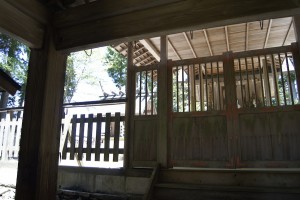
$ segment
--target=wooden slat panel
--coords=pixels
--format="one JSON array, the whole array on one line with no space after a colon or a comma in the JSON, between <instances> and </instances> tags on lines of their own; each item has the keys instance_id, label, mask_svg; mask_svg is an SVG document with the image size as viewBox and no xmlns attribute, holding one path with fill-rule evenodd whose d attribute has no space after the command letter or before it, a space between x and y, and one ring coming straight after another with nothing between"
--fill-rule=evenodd
<instances>
[{"instance_id":1,"label":"wooden slat panel","mask_svg":"<svg viewBox=\"0 0 300 200\"><path fill-rule=\"evenodd\" d=\"M87 143L87 147L86 160L89 161L91 160L91 155L92 141L93 125L93 114L89 114L88 119L88 128Z\"/></svg>"},{"instance_id":2,"label":"wooden slat panel","mask_svg":"<svg viewBox=\"0 0 300 200\"><path fill-rule=\"evenodd\" d=\"M75 152L74 152L76 140L76 131L77 125L76 123L77 115L73 115L72 122L71 120L72 126L72 130L71 139L71 143L70 158L72 160L74 160L74 156Z\"/></svg>"},{"instance_id":3,"label":"wooden slat panel","mask_svg":"<svg viewBox=\"0 0 300 200\"><path fill-rule=\"evenodd\" d=\"M111 117L111 113L106 113L105 129L105 137L104 144L105 142L104 147L105 151L104 152L104 161L109 161L109 156L110 140L110 129Z\"/></svg>"},{"instance_id":4,"label":"wooden slat panel","mask_svg":"<svg viewBox=\"0 0 300 200\"><path fill-rule=\"evenodd\" d=\"M134 125L134 139L133 144L134 148L133 151L134 157L134 161L156 161L157 155L157 119L153 120L135 120Z\"/></svg>"},{"instance_id":5,"label":"wooden slat panel","mask_svg":"<svg viewBox=\"0 0 300 200\"><path fill-rule=\"evenodd\" d=\"M116 162L118 161L118 153L119 147L120 131L120 113L118 112L116 113L115 114L115 119L116 117L115 123L114 142L114 146L113 161Z\"/></svg>"},{"instance_id":6,"label":"wooden slat panel","mask_svg":"<svg viewBox=\"0 0 300 200\"><path fill-rule=\"evenodd\" d=\"M285 166L297 166L297 162L300 161L300 154L299 156L300 149L299 145L300 137L299 131L300 127L298 120L300 117L300 111L289 111L285 112L278 112L250 114L240 114L239 121L240 121L241 147L241 167L268 167L280 162Z\"/></svg>"},{"instance_id":7,"label":"wooden slat panel","mask_svg":"<svg viewBox=\"0 0 300 200\"><path fill-rule=\"evenodd\" d=\"M100 113L98 113L96 119L97 119L96 132L96 139L95 143L96 142L95 146L96 150L95 155L95 161L100 161L100 155L101 139L101 135L102 119L101 121L102 117L102 114Z\"/></svg>"},{"instance_id":8,"label":"wooden slat panel","mask_svg":"<svg viewBox=\"0 0 300 200\"><path fill-rule=\"evenodd\" d=\"M85 115L83 114L81 114L80 120L80 124L79 139L78 144L79 142L78 149L79 147L78 156L78 160L82 160L83 156L83 151L84 135L84 130L85 122L84 124Z\"/></svg>"},{"instance_id":9,"label":"wooden slat panel","mask_svg":"<svg viewBox=\"0 0 300 200\"><path fill-rule=\"evenodd\" d=\"M176 162L180 160L188 160L198 162L198 164L205 165L205 161L226 161L229 159L228 152L227 133L226 124L226 120L225 116L214 116L210 117L195 117L175 118L173 119L172 136L172 160Z\"/></svg>"}]
</instances>

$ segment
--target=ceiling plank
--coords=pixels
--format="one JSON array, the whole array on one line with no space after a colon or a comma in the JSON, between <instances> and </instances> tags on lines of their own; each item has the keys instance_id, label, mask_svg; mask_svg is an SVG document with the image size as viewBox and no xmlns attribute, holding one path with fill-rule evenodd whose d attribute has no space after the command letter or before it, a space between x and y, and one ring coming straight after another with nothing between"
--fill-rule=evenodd
<instances>
[{"instance_id":1,"label":"ceiling plank","mask_svg":"<svg viewBox=\"0 0 300 200\"><path fill-rule=\"evenodd\" d=\"M268 41L271 29L272 25L272 19L270 19L269 22L267 31L264 44L264 48L268 47L267 46Z\"/></svg>"},{"instance_id":2,"label":"ceiling plank","mask_svg":"<svg viewBox=\"0 0 300 200\"><path fill-rule=\"evenodd\" d=\"M213 54L210 43L207 33L205 29L203 29L203 31L207 45L211 56L213 56Z\"/></svg>"},{"instance_id":3,"label":"ceiling plank","mask_svg":"<svg viewBox=\"0 0 300 200\"><path fill-rule=\"evenodd\" d=\"M149 39L143 39L145 40L140 40L140 43L143 44L146 49L148 49L148 50L154 57L157 61L160 61L160 53Z\"/></svg>"},{"instance_id":4,"label":"ceiling plank","mask_svg":"<svg viewBox=\"0 0 300 200\"><path fill-rule=\"evenodd\" d=\"M34 3L34 1L29 1L27 5L19 1L20 0L14 1L2 0L0 3L0 30L1 32L10 36L22 42L28 46L34 48L40 48L42 47L45 29L45 24L42 23L47 21L46 19L42 19L44 15L41 15L41 19L37 21L36 16L41 12L47 12L41 8L43 8L38 2ZM36 9L36 11L29 8L31 6L42 9Z\"/></svg>"},{"instance_id":5,"label":"ceiling plank","mask_svg":"<svg viewBox=\"0 0 300 200\"><path fill-rule=\"evenodd\" d=\"M286 42L288 37L289 37L291 30L292 24L293 26L293 18L291 18L291 21L288 29L283 41L282 46L284 46Z\"/></svg>"},{"instance_id":6,"label":"ceiling plank","mask_svg":"<svg viewBox=\"0 0 300 200\"><path fill-rule=\"evenodd\" d=\"M267 1L255 0L234 0L229 3L225 0L205 0L201 1L187 0L168 1L164 0L160 3L159 1L150 1L152 5L145 3L147 0L130 0L116 1L112 7L110 0L102 0L71 9L58 13L53 23L56 28L56 45L57 49L76 50L119 43L129 41L140 40L144 38L149 38L167 34L182 32L190 30L207 28L258 20L283 17L294 15L300 12L300 4L293 0L273 0L272 5ZM105 13L97 11L91 12L90 7L97 7L105 5L102 9ZM188 15L180 15L177 13L185 13L192 10ZM125 4L125 9L120 6Z\"/></svg>"},{"instance_id":7,"label":"ceiling plank","mask_svg":"<svg viewBox=\"0 0 300 200\"><path fill-rule=\"evenodd\" d=\"M168 46L169 44L171 48L179 60L181 60L182 59L178 53L174 46L170 40L169 36L167 39L168 39Z\"/></svg>"},{"instance_id":8,"label":"ceiling plank","mask_svg":"<svg viewBox=\"0 0 300 200\"><path fill-rule=\"evenodd\" d=\"M223 27L225 28L225 35L226 41L227 51L230 51L230 46L228 32L228 26Z\"/></svg>"},{"instance_id":9,"label":"ceiling plank","mask_svg":"<svg viewBox=\"0 0 300 200\"><path fill-rule=\"evenodd\" d=\"M148 59L152 59L152 57L150 56L146 56L148 57L141 59L143 60L138 61L135 63L133 64L138 65L148 60Z\"/></svg>"},{"instance_id":10,"label":"ceiling plank","mask_svg":"<svg viewBox=\"0 0 300 200\"><path fill-rule=\"evenodd\" d=\"M193 47L186 33L187 32L183 32L185 38L191 50L194 57L195 58L197 58L197 56Z\"/></svg>"},{"instance_id":11,"label":"ceiling plank","mask_svg":"<svg viewBox=\"0 0 300 200\"><path fill-rule=\"evenodd\" d=\"M245 51L248 51L249 47L249 24L247 21L246 26L246 34L245 38L246 36L245 41Z\"/></svg>"}]
</instances>

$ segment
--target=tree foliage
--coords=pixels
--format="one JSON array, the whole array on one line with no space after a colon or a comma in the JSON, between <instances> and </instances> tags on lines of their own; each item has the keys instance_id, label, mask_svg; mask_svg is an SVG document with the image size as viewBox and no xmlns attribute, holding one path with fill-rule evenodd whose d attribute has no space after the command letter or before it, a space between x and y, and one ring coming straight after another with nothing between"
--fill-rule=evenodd
<instances>
[{"instance_id":1,"label":"tree foliage","mask_svg":"<svg viewBox=\"0 0 300 200\"><path fill-rule=\"evenodd\" d=\"M104 57L104 61L105 65L109 68L107 70L109 77L111 77L117 88L118 86L119 90L121 87L126 86L127 63L127 59L121 54L111 47L109 47L108 46L107 51Z\"/></svg>"},{"instance_id":2,"label":"tree foliage","mask_svg":"<svg viewBox=\"0 0 300 200\"><path fill-rule=\"evenodd\" d=\"M16 81L21 85L21 90L17 92L16 96L10 96L8 100L3 101L4 96L8 96L8 94L2 94L1 98L2 100L2 107L11 106L22 106L23 102L25 98L25 90L27 81L28 61L30 52L29 48L25 45L10 37L0 33L0 67L7 73Z\"/></svg>"}]
</instances>

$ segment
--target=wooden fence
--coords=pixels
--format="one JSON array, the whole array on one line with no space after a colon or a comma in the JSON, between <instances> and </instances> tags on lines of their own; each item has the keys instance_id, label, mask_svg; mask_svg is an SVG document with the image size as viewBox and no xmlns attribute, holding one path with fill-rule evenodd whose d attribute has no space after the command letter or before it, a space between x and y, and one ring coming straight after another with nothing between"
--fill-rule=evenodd
<instances>
[{"instance_id":1,"label":"wooden fence","mask_svg":"<svg viewBox=\"0 0 300 200\"><path fill-rule=\"evenodd\" d=\"M91 113L87 116L83 114L78 117L74 114L72 118L63 118L62 121L60 152L61 159L65 159L81 161L81 160L92 161L100 161L100 155L105 156L101 161L110 161L109 157L112 155L112 161L117 162L120 154L124 154L124 125L125 117L118 113L113 114L107 112L104 116L100 113L95 115ZM8 113L6 118L0 121L0 160L17 159L18 157L22 123L22 118L16 119L15 116ZM92 159L92 153L94 156Z\"/></svg>"}]
</instances>

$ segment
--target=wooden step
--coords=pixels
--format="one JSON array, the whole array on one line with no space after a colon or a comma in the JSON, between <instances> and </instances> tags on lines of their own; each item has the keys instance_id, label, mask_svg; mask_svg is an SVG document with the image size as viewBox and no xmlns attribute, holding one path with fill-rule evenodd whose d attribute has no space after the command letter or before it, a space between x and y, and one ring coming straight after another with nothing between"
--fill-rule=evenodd
<instances>
[{"instance_id":1,"label":"wooden step","mask_svg":"<svg viewBox=\"0 0 300 200\"><path fill-rule=\"evenodd\" d=\"M226 199L231 200L300 200L300 187L287 188L253 187L231 186L219 186L215 185L213 186L189 184L167 183L160 183L156 184L154 192L154 199L159 200L196 200L200 199L207 200L222 200Z\"/></svg>"},{"instance_id":2,"label":"wooden step","mask_svg":"<svg viewBox=\"0 0 300 200\"><path fill-rule=\"evenodd\" d=\"M232 170L228 169L168 169L163 169L159 172L158 183L168 183L189 184L211 186L216 186L220 185L224 186L253 187L286 188L294 187L295 188L300 188L300 169L236 169Z\"/></svg>"}]
</instances>

